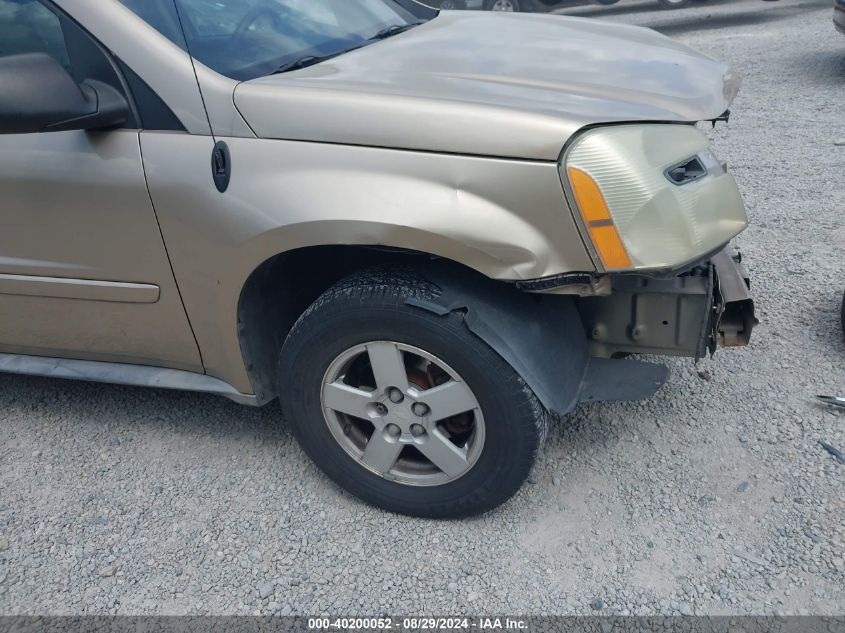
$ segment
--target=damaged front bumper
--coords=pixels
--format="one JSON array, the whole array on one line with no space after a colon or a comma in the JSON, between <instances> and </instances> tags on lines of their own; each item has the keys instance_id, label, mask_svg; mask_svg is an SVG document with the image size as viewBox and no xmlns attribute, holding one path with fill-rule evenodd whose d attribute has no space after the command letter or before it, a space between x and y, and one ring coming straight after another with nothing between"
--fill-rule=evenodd
<instances>
[{"instance_id":1,"label":"damaged front bumper","mask_svg":"<svg viewBox=\"0 0 845 633\"><path fill-rule=\"evenodd\" d=\"M686 271L663 277L621 274L594 279L589 275L568 275L507 286L452 267L445 262L432 262L425 277L441 291L435 302L409 297L405 304L441 316L458 312L469 330L496 351L522 377L547 410L564 415L582 402L639 400L652 396L667 380L669 373L666 365L624 357L630 354L678 355L700 357L720 344L730 346L746 344L756 321L747 278L737 252L727 248Z\"/></svg>"},{"instance_id":2,"label":"damaged front bumper","mask_svg":"<svg viewBox=\"0 0 845 633\"><path fill-rule=\"evenodd\" d=\"M632 353L643 354L690 356L699 359L709 352L714 353L718 346L731 347L748 345L753 328L757 325L748 276L741 262L741 255L732 247L727 247L706 261L679 275L662 277L639 275L617 275L611 279L611 292L606 296L581 297L577 304L591 345L591 356L602 358L615 358Z\"/></svg>"}]
</instances>

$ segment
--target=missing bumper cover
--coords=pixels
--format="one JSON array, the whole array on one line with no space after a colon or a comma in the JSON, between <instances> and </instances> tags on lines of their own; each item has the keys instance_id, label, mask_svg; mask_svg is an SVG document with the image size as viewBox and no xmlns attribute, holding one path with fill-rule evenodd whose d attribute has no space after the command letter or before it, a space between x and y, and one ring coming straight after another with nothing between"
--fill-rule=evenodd
<instances>
[{"instance_id":1,"label":"missing bumper cover","mask_svg":"<svg viewBox=\"0 0 845 633\"><path fill-rule=\"evenodd\" d=\"M753 328L757 323L749 290L748 278L741 264L741 258L731 247L717 253L710 260L681 275L664 278L657 278L635 275L621 275L613 278L613 293L607 297L583 297L577 302L590 341L592 356L610 358L631 353L688 356L698 359L709 351L713 353L718 345L729 347L747 345Z\"/></svg>"}]
</instances>

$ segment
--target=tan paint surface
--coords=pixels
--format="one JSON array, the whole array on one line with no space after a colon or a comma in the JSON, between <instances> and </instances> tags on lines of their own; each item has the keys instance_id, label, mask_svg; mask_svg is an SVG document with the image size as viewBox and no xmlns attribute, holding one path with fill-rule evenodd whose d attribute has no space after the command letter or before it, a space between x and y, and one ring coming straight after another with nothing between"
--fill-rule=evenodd
<instances>
[{"instance_id":1,"label":"tan paint surface","mask_svg":"<svg viewBox=\"0 0 845 633\"><path fill-rule=\"evenodd\" d=\"M571 270L594 270L563 196L556 164L475 158L323 144L227 138L232 158L232 179L229 191L220 195L212 185L208 164L213 143L210 138L141 134L150 187L182 293L201 347L208 372L244 390L249 389L236 332L237 306L242 286L252 271L274 254L307 246L339 244L382 245L412 249L447 257L497 279L530 279Z\"/></svg>"},{"instance_id":2,"label":"tan paint surface","mask_svg":"<svg viewBox=\"0 0 845 633\"><path fill-rule=\"evenodd\" d=\"M729 107L739 83L728 67L652 30L572 17L488 12L445 12L436 19L400 35L299 71L261 78L236 86L235 103L257 136L526 159L557 160L566 141L583 126L609 122L632 121L690 122L717 117ZM216 98L200 75L207 103Z\"/></svg>"},{"instance_id":3,"label":"tan paint surface","mask_svg":"<svg viewBox=\"0 0 845 633\"><path fill-rule=\"evenodd\" d=\"M99 360L117 360L181 368L201 369L198 351L181 304L145 183L137 131L124 130L98 133L74 132L0 136L0 275L47 277L144 284L160 288L160 297L156 303L110 303L83 296L56 298L46 288L42 297L0 293L0 351Z\"/></svg>"},{"instance_id":4,"label":"tan paint surface","mask_svg":"<svg viewBox=\"0 0 845 633\"><path fill-rule=\"evenodd\" d=\"M78 299L93 301L124 303L156 303L160 297L160 288L156 285L69 278L0 274L0 294L51 298Z\"/></svg>"}]
</instances>

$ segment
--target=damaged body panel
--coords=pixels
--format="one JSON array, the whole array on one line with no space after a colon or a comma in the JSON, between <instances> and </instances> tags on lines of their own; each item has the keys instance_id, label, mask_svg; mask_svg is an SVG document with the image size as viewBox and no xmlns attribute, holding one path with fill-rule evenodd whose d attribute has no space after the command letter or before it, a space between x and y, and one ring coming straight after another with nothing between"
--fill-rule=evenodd
<instances>
[{"instance_id":1,"label":"damaged body panel","mask_svg":"<svg viewBox=\"0 0 845 633\"><path fill-rule=\"evenodd\" d=\"M729 107L739 88L739 79L727 66L651 30L573 17L446 12L436 19L397 37L292 74L276 75L242 83L235 90L235 104L258 137L302 140L556 161L567 139L584 127L622 121L694 122L718 118ZM411 125L422 117L438 125ZM503 46L502 42L519 42L519 46Z\"/></svg>"},{"instance_id":2,"label":"damaged body panel","mask_svg":"<svg viewBox=\"0 0 845 633\"><path fill-rule=\"evenodd\" d=\"M293 142L227 138L234 174L225 197L207 186L207 172L187 173L180 168L187 162L206 162L213 146L211 138L140 133L151 196L167 240L170 257L200 346L208 373L249 391L252 387L244 367L237 332L238 305L245 282L261 264L280 253L322 245L353 245L400 248L425 253L454 261L496 280L537 279L566 270L590 270L593 266L561 191L556 164Z\"/></svg>"}]
</instances>

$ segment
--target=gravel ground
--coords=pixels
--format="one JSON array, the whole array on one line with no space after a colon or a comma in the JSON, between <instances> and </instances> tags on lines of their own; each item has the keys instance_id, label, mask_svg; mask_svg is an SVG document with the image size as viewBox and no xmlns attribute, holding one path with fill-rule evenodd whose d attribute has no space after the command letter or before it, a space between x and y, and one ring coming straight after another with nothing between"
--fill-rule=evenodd
<instances>
[{"instance_id":1,"label":"gravel ground","mask_svg":"<svg viewBox=\"0 0 845 633\"><path fill-rule=\"evenodd\" d=\"M832 29L830 0L735 1L703 3L685 11L659 12L652 3L625 2L609 9L578 7L572 13L652 26L737 66L747 81L731 122L712 133L718 148L742 183L753 224L742 240L763 321L749 349L723 351L703 363L673 362L673 380L655 399L638 405L606 404L585 407L556 427L530 481L511 503L488 516L461 522L431 522L390 515L364 505L335 488L304 457L279 419L277 406L255 411L211 397L18 377L0 377L0 614L99 614L420 613L609 614L844 613L845 609L845 555L843 527L845 469L818 445L820 438L845 449L845 415L813 404L813 393L845 393L845 346L837 321L838 300L845 285L844 148L833 143L845 137L845 39Z\"/></svg>"}]
</instances>

